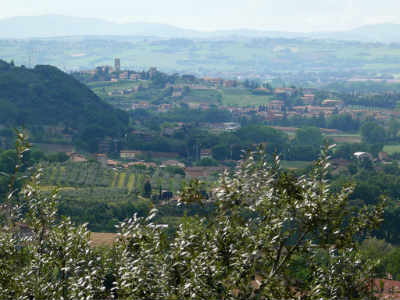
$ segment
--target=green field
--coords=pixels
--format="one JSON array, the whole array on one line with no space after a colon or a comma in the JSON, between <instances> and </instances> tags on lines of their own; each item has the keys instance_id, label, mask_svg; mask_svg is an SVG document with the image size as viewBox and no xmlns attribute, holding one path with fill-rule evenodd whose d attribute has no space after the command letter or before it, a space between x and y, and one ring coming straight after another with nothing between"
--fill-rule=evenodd
<instances>
[{"instance_id":1,"label":"green field","mask_svg":"<svg viewBox=\"0 0 400 300\"><path fill-rule=\"evenodd\" d=\"M215 89L211 88L209 89L193 89L183 98L183 102L190 103L199 103L213 105L242 106L247 106L266 105L272 98L268 95L258 95L252 94L250 90L246 89L232 88L225 88ZM162 90L155 90L146 97L144 98L138 95L138 93L133 93L125 95L118 95L108 96L108 92L119 91L136 86L138 82L129 82L123 81L121 82L100 82L90 83L89 86L95 93L112 104L120 105L124 104L128 105L138 101L146 101L151 102L156 98L155 91L159 94L162 93ZM150 81L140 81L148 85Z\"/></svg>"},{"instance_id":2,"label":"green field","mask_svg":"<svg viewBox=\"0 0 400 300\"><path fill-rule=\"evenodd\" d=\"M118 184L118 188L124 188L125 184L126 174L127 173L124 172L120 173Z\"/></svg>"},{"instance_id":3,"label":"green field","mask_svg":"<svg viewBox=\"0 0 400 300\"><path fill-rule=\"evenodd\" d=\"M135 176L134 174L130 174L128 181L127 187L129 192L131 192L133 190L135 183Z\"/></svg>"},{"instance_id":4,"label":"green field","mask_svg":"<svg viewBox=\"0 0 400 300\"><path fill-rule=\"evenodd\" d=\"M148 81L144 81L140 80L141 81L120 80L121 81L113 82L108 81L104 82L105 81L97 82L92 82L87 84L89 88L90 88L97 94L103 96L105 96L110 92L118 91L126 89L131 89L141 85L146 88L148 84Z\"/></svg>"},{"instance_id":5,"label":"green field","mask_svg":"<svg viewBox=\"0 0 400 300\"><path fill-rule=\"evenodd\" d=\"M237 89L231 88L233 89L224 89L220 92L222 92L222 105L245 106L250 106L267 104L271 99L271 97L267 95L254 95L246 89Z\"/></svg>"},{"instance_id":6,"label":"green field","mask_svg":"<svg viewBox=\"0 0 400 300\"><path fill-rule=\"evenodd\" d=\"M387 154L400 153L400 145L385 145L383 149L383 151L389 153Z\"/></svg>"},{"instance_id":7,"label":"green field","mask_svg":"<svg viewBox=\"0 0 400 300\"><path fill-rule=\"evenodd\" d=\"M189 94L184 97L184 101L188 103L200 103L213 104L217 105L220 104L221 98L221 93L217 90L213 89L203 90L198 90L192 89L189 93Z\"/></svg>"},{"instance_id":8,"label":"green field","mask_svg":"<svg viewBox=\"0 0 400 300\"><path fill-rule=\"evenodd\" d=\"M113 180L111 186L114 187L116 186L118 178L118 173L114 173Z\"/></svg>"}]
</instances>

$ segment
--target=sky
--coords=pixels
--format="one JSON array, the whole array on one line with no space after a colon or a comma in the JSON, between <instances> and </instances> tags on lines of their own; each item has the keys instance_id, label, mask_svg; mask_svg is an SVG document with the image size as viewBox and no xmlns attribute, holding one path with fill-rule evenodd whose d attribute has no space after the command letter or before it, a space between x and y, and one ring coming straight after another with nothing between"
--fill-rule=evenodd
<instances>
[{"instance_id":1,"label":"sky","mask_svg":"<svg viewBox=\"0 0 400 300\"><path fill-rule=\"evenodd\" d=\"M247 28L252 29L290 31L296 32L337 31L349 29L368 24L387 23L400 23L400 0L242 0L104 0L0 0L1 7L0 18L7 18L17 16L26 16L52 14L71 16L98 18L118 22L139 22L162 23L190 29L205 30L221 30Z\"/></svg>"}]
</instances>

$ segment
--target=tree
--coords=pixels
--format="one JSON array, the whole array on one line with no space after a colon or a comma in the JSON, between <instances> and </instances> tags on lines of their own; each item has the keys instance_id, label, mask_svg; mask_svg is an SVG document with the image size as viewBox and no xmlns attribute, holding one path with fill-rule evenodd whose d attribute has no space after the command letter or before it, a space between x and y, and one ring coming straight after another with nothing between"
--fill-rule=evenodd
<instances>
[{"instance_id":1,"label":"tree","mask_svg":"<svg viewBox=\"0 0 400 300\"><path fill-rule=\"evenodd\" d=\"M301 128L297 130L291 147L288 154L288 158L294 160L303 160L310 161L316 159L319 153L324 140L323 136L321 133L319 128L313 127L304 127L306 128Z\"/></svg>"},{"instance_id":2,"label":"tree","mask_svg":"<svg viewBox=\"0 0 400 300\"><path fill-rule=\"evenodd\" d=\"M207 157L202 159L196 164L199 166L209 167L212 166L217 166L218 164L219 163L212 158Z\"/></svg>"},{"instance_id":3,"label":"tree","mask_svg":"<svg viewBox=\"0 0 400 300\"><path fill-rule=\"evenodd\" d=\"M17 162L17 153L13 150L7 150L3 152L2 152L0 156L0 171L3 172L10 174L12 174L14 171L15 166Z\"/></svg>"},{"instance_id":4,"label":"tree","mask_svg":"<svg viewBox=\"0 0 400 300\"><path fill-rule=\"evenodd\" d=\"M383 240L380 240L376 238L369 238L364 240L361 244L360 250L364 257L367 257L373 259L377 257L384 258L380 263L377 269L378 274L377 274L380 278L384 278L387 274L385 274L385 270L387 270L386 266L383 265L388 257L393 251L393 247L388 243ZM395 263L392 259L391 264Z\"/></svg>"},{"instance_id":5,"label":"tree","mask_svg":"<svg viewBox=\"0 0 400 300\"><path fill-rule=\"evenodd\" d=\"M400 122L398 121L399 120L391 119L389 123L388 134L388 138L393 139L391 140L396 140L398 138L398 134L400 130Z\"/></svg>"},{"instance_id":6,"label":"tree","mask_svg":"<svg viewBox=\"0 0 400 300\"><path fill-rule=\"evenodd\" d=\"M17 161L14 173L8 176L10 191L1 206L1 213L0 224L3 228L0 232L0 266L1 270L0 283L0 299L90 299L104 297L102 282L103 274L98 266L99 258L89 244L89 232L85 225L75 227L68 217L58 220L56 213L57 195L55 191L46 195L42 194L39 185L40 172L35 174L21 187L16 186L17 182L23 181L25 177L20 174L23 164L25 155L29 152L30 146L27 142L23 133L19 133L16 147Z\"/></svg>"},{"instance_id":7,"label":"tree","mask_svg":"<svg viewBox=\"0 0 400 300\"><path fill-rule=\"evenodd\" d=\"M68 160L69 158L69 157L66 153L62 152L57 152L59 153L53 153L48 155L47 157L48 161L53 162L64 162Z\"/></svg>"},{"instance_id":8,"label":"tree","mask_svg":"<svg viewBox=\"0 0 400 300\"><path fill-rule=\"evenodd\" d=\"M296 131L294 142L298 144L301 145L308 145L313 146L318 148L322 146L324 139L319 128L313 127L304 127L306 128L301 128Z\"/></svg>"},{"instance_id":9,"label":"tree","mask_svg":"<svg viewBox=\"0 0 400 300\"><path fill-rule=\"evenodd\" d=\"M172 299L277 299L307 297L311 299L324 298L338 299L343 298L360 299L373 296L369 285L374 263L363 259L358 249L357 240L379 223L383 207L365 208L355 213L348 207L348 197L352 188L345 188L337 194L331 194L326 178L328 164L326 151L308 176L298 178L280 169L278 158L273 166L269 166L263 158L263 153L254 153L244 160L232 174L225 173L219 183L214 198L217 208L215 216L207 221L194 217L188 218L179 227L175 238L168 246L164 246L163 228L152 223L156 211L147 219L134 217L120 227L121 236L117 243L117 257L121 257L116 272L116 288L122 297ZM194 181L182 191L181 200L187 203L202 201L201 183ZM307 272L294 273L292 267L299 262L299 258L306 262ZM297 279L294 274L306 274Z\"/></svg>"},{"instance_id":10,"label":"tree","mask_svg":"<svg viewBox=\"0 0 400 300\"><path fill-rule=\"evenodd\" d=\"M384 128L375 122L372 121L368 121L361 126L361 133L363 141L364 142L370 144L383 144L385 141L386 137L386 133Z\"/></svg>"},{"instance_id":11,"label":"tree","mask_svg":"<svg viewBox=\"0 0 400 300\"><path fill-rule=\"evenodd\" d=\"M229 158L230 156L230 146L228 145L221 144L217 145L212 148L212 155L215 160L224 160Z\"/></svg>"},{"instance_id":12,"label":"tree","mask_svg":"<svg viewBox=\"0 0 400 300\"><path fill-rule=\"evenodd\" d=\"M152 187L150 181L146 181L146 183L144 185L144 189L143 196L147 198L150 198L152 193Z\"/></svg>"}]
</instances>

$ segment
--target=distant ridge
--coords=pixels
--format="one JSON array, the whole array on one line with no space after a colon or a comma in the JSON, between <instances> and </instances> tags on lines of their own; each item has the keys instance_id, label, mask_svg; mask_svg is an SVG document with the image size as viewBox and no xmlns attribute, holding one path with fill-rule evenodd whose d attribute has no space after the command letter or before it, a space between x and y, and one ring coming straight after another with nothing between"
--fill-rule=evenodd
<instances>
[{"instance_id":1,"label":"distant ridge","mask_svg":"<svg viewBox=\"0 0 400 300\"><path fill-rule=\"evenodd\" d=\"M319 33L313 34L310 36L317 38L322 38L340 40L350 40L366 42L396 43L400 43L400 24L394 24L387 23L383 24L377 24L367 25L353 29L348 31L328 33Z\"/></svg>"},{"instance_id":2,"label":"distant ridge","mask_svg":"<svg viewBox=\"0 0 400 300\"><path fill-rule=\"evenodd\" d=\"M172 37L176 36L180 37L187 36L196 35L196 31L187 30L172 26L163 24L147 23L136 23L120 24L111 22L104 20L92 18L87 18L71 17L59 15L44 15L38 16L14 17L0 20L0 38L39 38L50 37L71 36L94 35L119 35Z\"/></svg>"},{"instance_id":3,"label":"distant ridge","mask_svg":"<svg viewBox=\"0 0 400 300\"><path fill-rule=\"evenodd\" d=\"M165 24L147 23L132 23L120 24L100 19L88 18L71 17L59 15L45 15L41 16L23 16L4 19L0 19L0 38L5 39L47 38L52 37L81 36L141 36L165 38L210 38L239 37L260 38L264 37L277 38L303 38L320 39L351 40L365 42L400 43L400 24L382 24L368 25L347 31L333 32L297 33L292 32L270 31L246 29L246 28L235 30L223 30L211 32L207 32L185 29Z\"/></svg>"}]
</instances>

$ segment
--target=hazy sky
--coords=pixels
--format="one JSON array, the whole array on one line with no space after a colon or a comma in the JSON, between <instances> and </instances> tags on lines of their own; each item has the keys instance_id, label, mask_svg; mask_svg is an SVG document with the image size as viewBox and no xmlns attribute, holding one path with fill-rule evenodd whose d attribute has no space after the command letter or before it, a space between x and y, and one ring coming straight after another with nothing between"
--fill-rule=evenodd
<instances>
[{"instance_id":1,"label":"hazy sky","mask_svg":"<svg viewBox=\"0 0 400 300\"><path fill-rule=\"evenodd\" d=\"M93 17L122 22L148 22L165 23L187 28L206 30L248 28L270 30L303 31L340 30L367 24L388 22L393 23L400 23L400 0L0 0L1 7L0 18L27 15L59 14L71 16Z\"/></svg>"}]
</instances>

